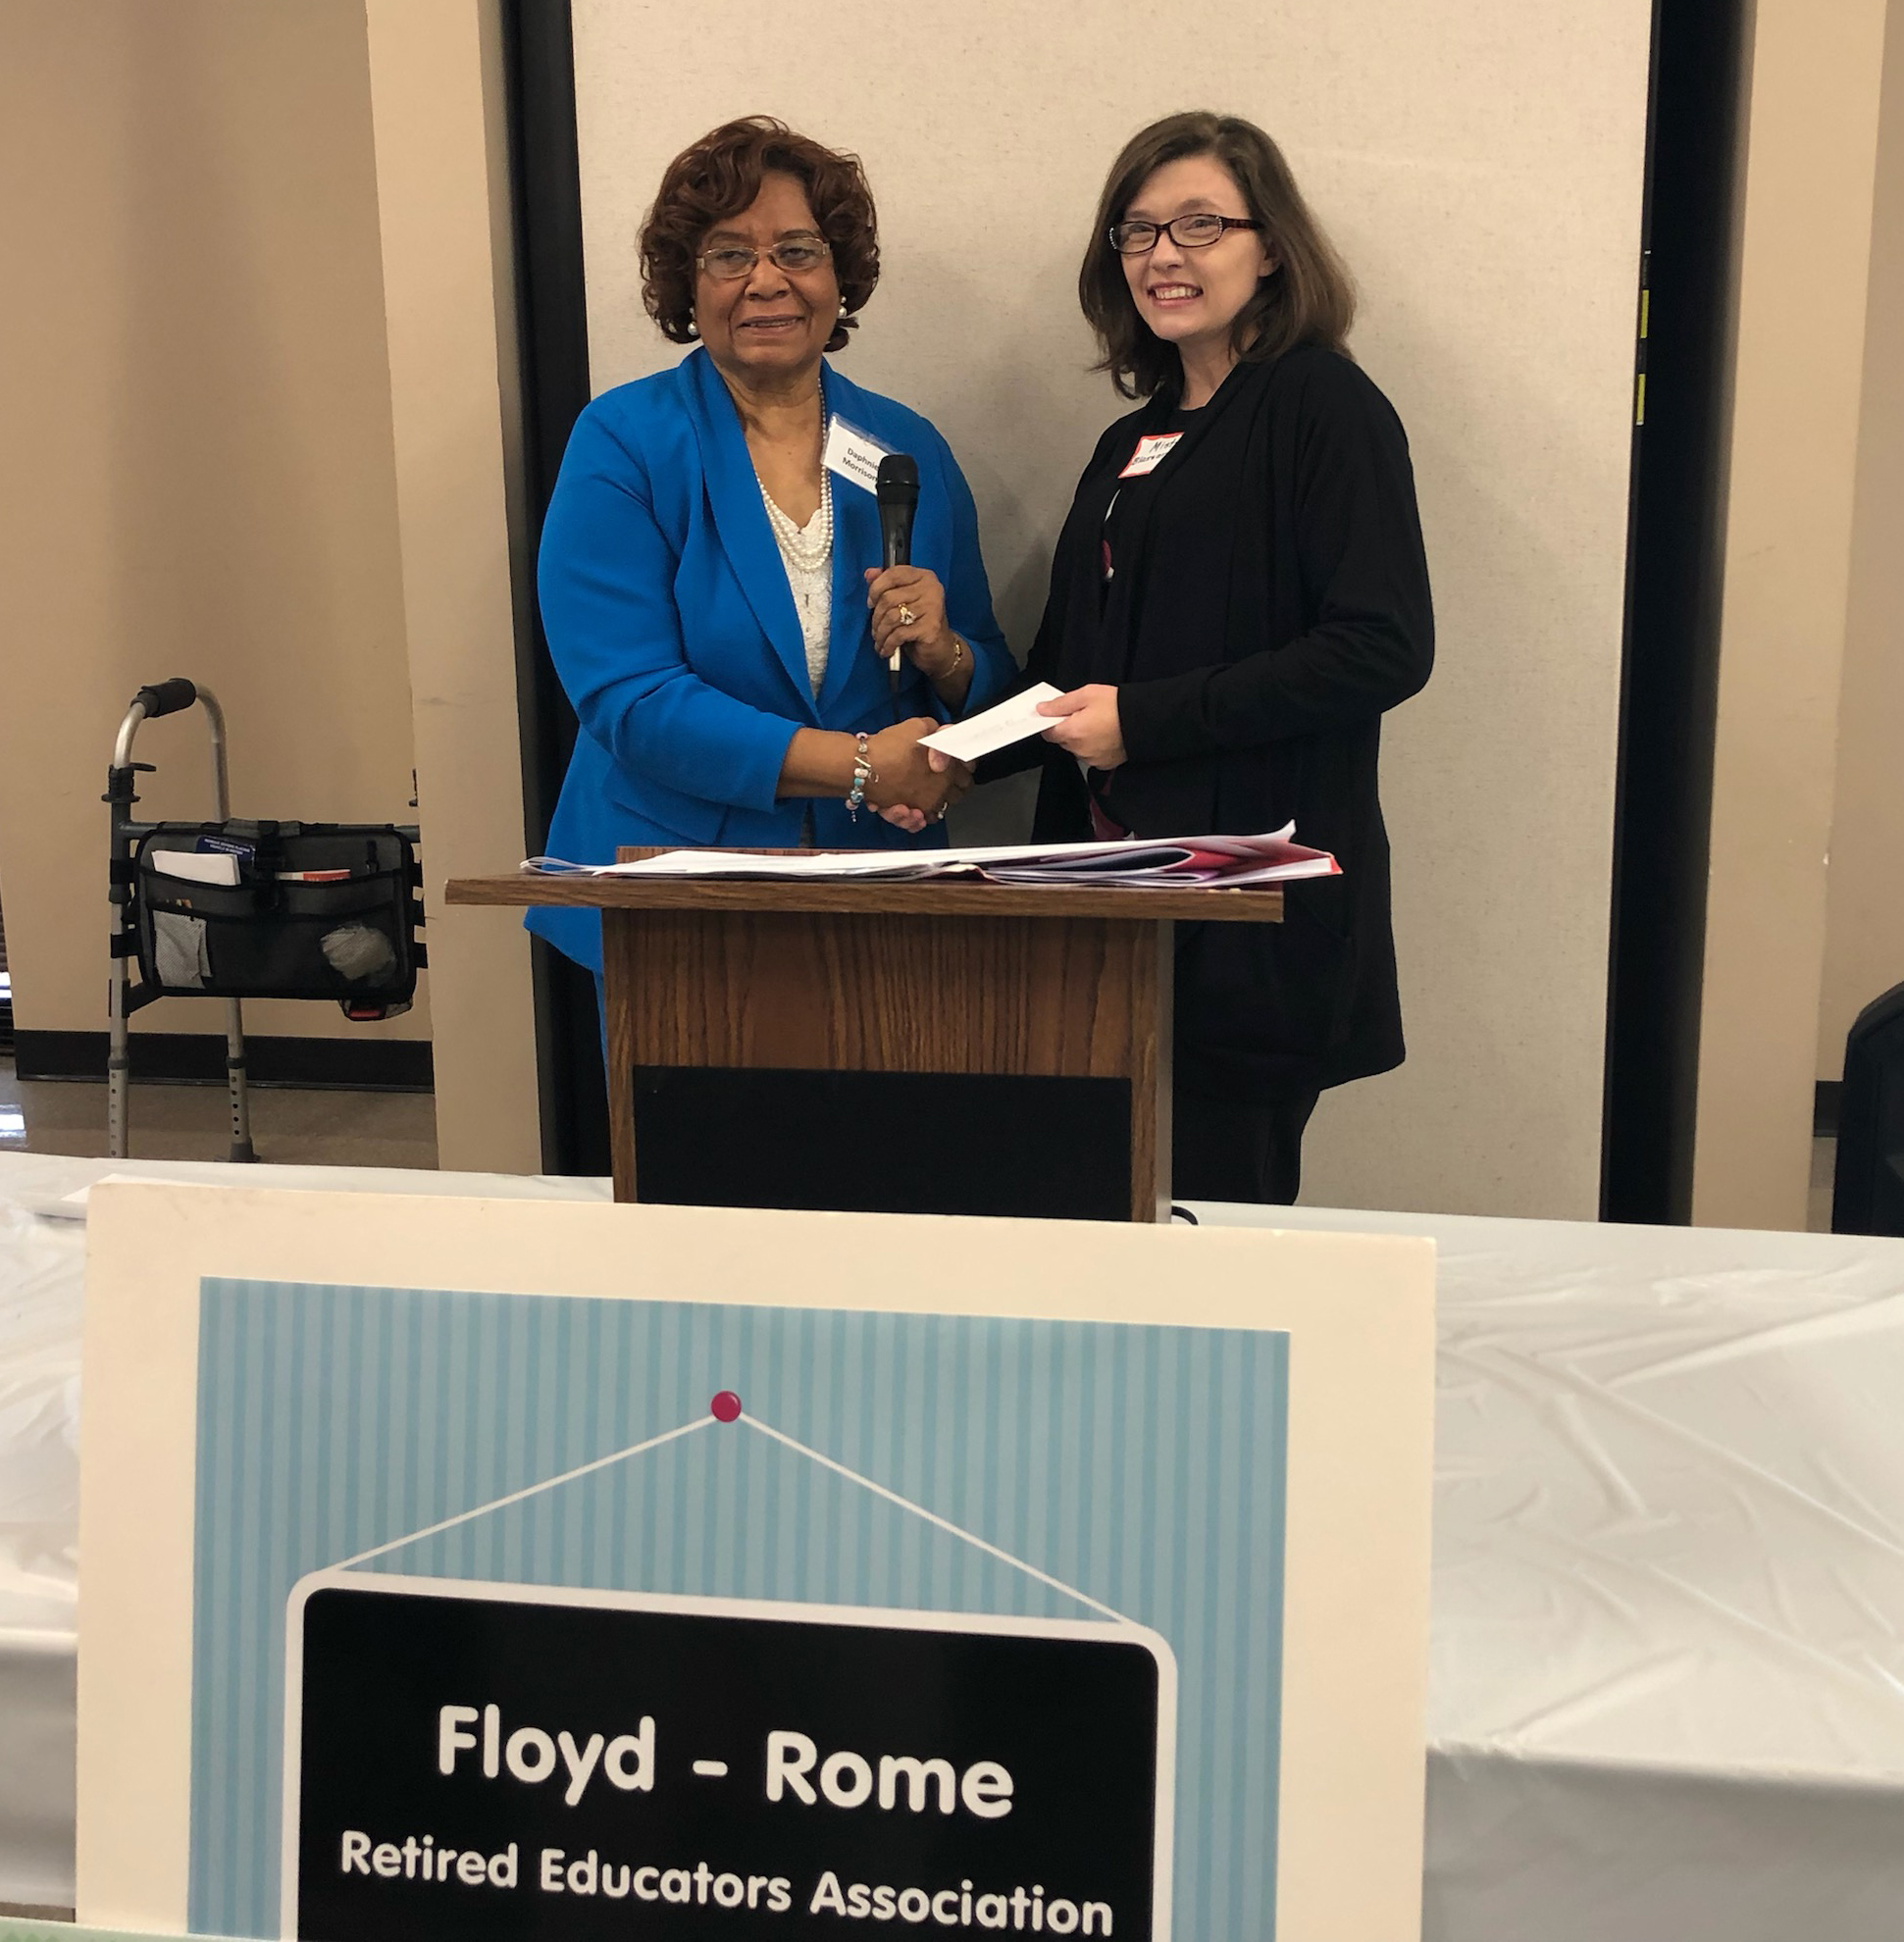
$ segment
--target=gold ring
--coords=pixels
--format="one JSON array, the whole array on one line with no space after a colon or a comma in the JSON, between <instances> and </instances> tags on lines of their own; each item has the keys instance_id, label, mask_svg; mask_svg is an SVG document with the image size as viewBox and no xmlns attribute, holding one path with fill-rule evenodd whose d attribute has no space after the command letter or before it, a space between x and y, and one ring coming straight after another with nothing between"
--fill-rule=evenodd
<instances>
[{"instance_id":1,"label":"gold ring","mask_svg":"<svg viewBox=\"0 0 1904 1942\"><path fill-rule=\"evenodd\" d=\"M899 620L901 625L910 626L916 624L917 617L908 605L902 604L899 612Z\"/></svg>"}]
</instances>

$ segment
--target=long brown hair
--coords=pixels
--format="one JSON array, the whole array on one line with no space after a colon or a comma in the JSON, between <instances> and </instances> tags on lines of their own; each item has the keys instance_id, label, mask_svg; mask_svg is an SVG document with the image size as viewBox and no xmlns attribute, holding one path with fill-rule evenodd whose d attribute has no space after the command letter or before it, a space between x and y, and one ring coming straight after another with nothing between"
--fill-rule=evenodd
<instances>
[{"instance_id":1,"label":"long brown hair","mask_svg":"<svg viewBox=\"0 0 1904 1942\"><path fill-rule=\"evenodd\" d=\"M640 240L644 304L666 337L677 343L692 343L696 255L707 230L750 207L767 173L785 173L801 182L819 230L832 247L834 268L845 308L824 348L833 353L843 348L879 278L880 262L875 206L862 167L855 155L832 151L772 117L757 114L721 126L692 145L668 165Z\"/></svg>"},{"instance_id":2,"label":"long brown hair","mask_svg":"<svg viewBox=\"0 0 1904 1942\"><path fill-rule=\"evenodd\" d=\"M1153 173L1167 163L1205 154L1223 164L1238 184L1252 217L1262 224L1261 239L1277 264L1234 322L1232 340L1240 358L1267 362L1299 343L1318 343L1343 352L1355 312L1355 290L1348 269L1307 206L1279 146L1266 132L1243 118L1200 111L1181 113L1157 122L1133 136L1110 167L1079 276L1079 300L1102 352L1094 369L1108 371L1125 397L1148 397L1181 376L1176 348L1156 335L1137 312L1121 263L1106 234Z\"/></svg>"}]
</instances>

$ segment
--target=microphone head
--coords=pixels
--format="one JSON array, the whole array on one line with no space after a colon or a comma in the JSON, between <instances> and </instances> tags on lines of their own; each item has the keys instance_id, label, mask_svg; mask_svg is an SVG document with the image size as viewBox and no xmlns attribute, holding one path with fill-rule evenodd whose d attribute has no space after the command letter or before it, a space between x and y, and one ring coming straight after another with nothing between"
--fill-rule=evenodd
<instances>
[{"instance_id":1,"label":"microphone head","mask_svg":"<svg viewBox=\"0 0 1904 1942\"><path fill-rule=\"evenodd\" d=\"M881 505L907 506L916 504L919 491L919 476L916 460L908 454L896 453L883 456L879 462L875 496Z\"/></svg>"}]
</instances>

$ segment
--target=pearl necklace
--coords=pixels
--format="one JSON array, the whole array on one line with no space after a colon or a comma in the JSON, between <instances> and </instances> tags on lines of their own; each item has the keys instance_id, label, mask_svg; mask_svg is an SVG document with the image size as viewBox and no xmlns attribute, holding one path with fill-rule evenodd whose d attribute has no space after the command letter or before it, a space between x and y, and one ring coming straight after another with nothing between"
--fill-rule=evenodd
<instances>
[{"instance_id":1,"label":"pearl necklace","mask_svg":"<svg viewBox=\"0 0 1904 1942\"><path fill-rule=\"evenodd\" d=\"M834 511L831 476L823 466L821 504L803 531L777 503L755 474L799 620L808 683L817 696L825 678L829 654L832 604L831 568L834 535Z\"/></svg>"},{"instance_id":2,"label":"pearl necklace","mask_svg":"<svg viewBox=\"0 0 1904 1942\"><path fill-rule=\"evenodd\" d=\"M813 572L829 557L832 548L834 516L831 476L823 470L822 495L818 518L809 521L805 529L798 527L762 486L763 499L780 542L793 564L805 572Z\"/></svg>"}]
</instances>

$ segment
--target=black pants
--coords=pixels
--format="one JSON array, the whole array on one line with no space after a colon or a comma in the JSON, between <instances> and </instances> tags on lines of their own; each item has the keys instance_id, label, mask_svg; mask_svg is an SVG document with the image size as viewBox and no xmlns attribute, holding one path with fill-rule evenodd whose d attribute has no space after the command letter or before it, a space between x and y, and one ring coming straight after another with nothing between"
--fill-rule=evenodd
<instances>
[{"instance_id":1,"label":"black pants","mask_svg":"<svg viewBox=\"0 0 1904 1942\"><path fill-rule=\"evenodd\" d=\"M1180 1200L1292 1204L1300 1189L1302 1137L1319 1097L1315 1091L1244 1102L1209 1098L1177 1090L1172 1098L1173 1133L1172 1199Z\"/></svg>"}]
</instances>

